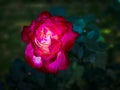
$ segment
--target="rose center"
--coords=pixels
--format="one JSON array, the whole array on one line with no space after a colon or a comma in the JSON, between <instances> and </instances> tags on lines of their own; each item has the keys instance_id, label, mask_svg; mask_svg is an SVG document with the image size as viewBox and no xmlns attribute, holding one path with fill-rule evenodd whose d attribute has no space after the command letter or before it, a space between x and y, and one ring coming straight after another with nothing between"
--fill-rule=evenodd
<instances>
[{"instance_id":1,"label":"rose center","mask_svg":"<svg viewBox=\"0 0 120 90\"><path fill-rule=\"evenodd\" d=\"M51 30L47 27L46 27L44 28L38 33L36 34L38 34L36 38L35 37L35 42L36 44L39 48L41 52L41 54L48 54L56 52L57 51L53 48L56 48L56 45L58 50L60 47L60 43L58 43L59 40L57 34L56 35L53 31L52 33Z\"/></svg>"}]
</instances>

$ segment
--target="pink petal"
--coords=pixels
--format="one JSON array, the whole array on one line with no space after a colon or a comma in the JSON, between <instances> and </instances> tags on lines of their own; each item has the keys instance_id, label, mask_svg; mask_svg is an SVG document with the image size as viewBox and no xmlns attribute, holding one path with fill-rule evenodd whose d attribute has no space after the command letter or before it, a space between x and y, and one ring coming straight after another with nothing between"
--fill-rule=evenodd
<instances>
[{"instance_id":1,"label":"pink petal","mask_svg":"<svg viewBox=\"0 0 120 90\"><path fill-rule=\"evenodd\" d=\"M51 45L49 46L50 54L54 54L58 52L61 48L61 42L60 41L55 39L51 39Z\"/></svg>"},{"instance_id":2,"label":"pink petal","mask_svg":"<svg viewBox=\"0 0 120 90\"><path fill-rule=\"evenodd\" d=\"M49 12L47 11L45 11L39 14L37 19L40 20L42 18L46 18L51 16Z\"/></svg>"},{"instance_id":3,"label":"pink petal","mask_svg":"<svg viewBox=\"0 0 120 90\"><path fill-rule=\"evenodd\" d=\"M39 56L35 56L33 52L33 48L31 44L28 44L25 51L25 58L27 63L34 68L41 68L43 64L42 61L41 57Z\"/></svg>"},{"instance_id":4,"label":"pink petal","mask_svg":"<svg viewBox=\"0 0 120 90\"><path fill-rule=\"evenodd\" d=\"M56 61L55 59L54 62L53 62L47 66L47 68L48 72L53 73L55 73L59 70L64 70L68 67L69 63L68 59L66 55L63 51L60 51L57 55Z\"/></svg>"},{"instance_id":5,"label":"pink petal","mask_svg":"<svg viewBox=\"0 0 120 90\"><path fill-rule=\"evenodd\" d=\"M41 51L40 51L36 49L34 49L34 52L36 56L40 56L40 54L44 64L47 65L51 63L53 61L54 61L57 55L55 54L41 54Z\"/></svg>"},{"instance_id":6,"label":"pink petal","mask_svg":"<svg viewBox=\"0 0 120 90\"><path fill-rule=\"evenodd\" d=\"M67 30L66 22L56 22L54 23L55 29L56 31L59 36L63 36L65 32L66 34Z\"/></svg>"},{"instance_id":7,"label":"pink petal","mask_svg":"<svg viewBox=\"0 0 120 90\"><path fill-rule=\"evenodd\" d=\"M65 33L61 40L62 42L62 48L65 50L70 50L72 47L75 41L78 36L78 33L71 31L67 31L69 32Z\"/></svg>"},{"instance_id":8,"label":"pink petal","mask_svg":"<svg viewBox=\"0 0 120 90\"><path fill-rule=\"evenodd\" d=\"M29 26L25 26L23 27L23 31L21 33L22 40L26 43L29 43L33 36L34 32L34 28L35 26L33 21L32 24Z\"/></svg>"},{"instance_id":9,"label":"pink petal","mask_svg":"<svg viewBox=\"0 0 120 90\"><path fill-rule=\"evenodd\" d=\"M52 19L56 22L65 22L65 18L61 16L52 16Z\"/></svg>"}]
</instances>

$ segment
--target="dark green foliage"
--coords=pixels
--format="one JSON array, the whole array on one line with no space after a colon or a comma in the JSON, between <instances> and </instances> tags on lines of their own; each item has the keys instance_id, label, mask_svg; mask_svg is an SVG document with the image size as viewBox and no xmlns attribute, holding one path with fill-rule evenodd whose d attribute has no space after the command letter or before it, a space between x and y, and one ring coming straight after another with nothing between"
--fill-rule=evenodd
<instances>
[{"instance_id":1,"label":"dark green foliage","mask_svg":"<svg viewBox=\"0 0 120 90\"><path fill-rule=\"evenodd\" d=\"M10 89L13 90L16 88L19 90L24 90L28 89L26 90L31 90L36 89L43 88L43 87L45 83L45 74L41 73L37 73L39 72L33 69L25 63L19 59L16 59L12 65L10 69L10 73L8 75L6 81L7 79L7 83Z\"/></svg>"},{"instance_id":2,"label":"dark green foliage","mask_svg":"<svg viewBox=\"0 0 120 90\"><path fill-rule=\"evenodd\" d=\"M75 61L73 62L71 67L64 71L59 71L56 75L38 72L38 71L32 68L26 64L26 63L19 59L18 61L18 59L14 61L14 64L12 64L9 74L8 74L6 79L7 85L9 90L70 90L78 88L80 90L101 90L104 88L112 89L119 88L120 80L120 70L119 72L120 65L118 64L113 64L108 66L104 69L97 67L91 66L91 64L85 62L85 63L81 65ZM1 88L0 90L4 90L4 86L1 82L0 87ZM22 74L17 74L19 72ZM111 86L112 84L112 88Z\"/></svg>"},{"instance_id":3,"label":"dark green foliage","mask_svg":"<svg viewBox=\"0 0 120 90\"><path fill-rule=\"evenodd\" d=\"M69 18L67 19L73 23L73 27L74 31L78 32L79 34L79 36L71 52L72 52L73 55L79 59L76 61L81 62L88 63L88 62L92 64L96 65L97 59L96 60L96 55L99 55L104 53L105 55L105 50L107 46L104 42L103 39L103 37L100 32L101 30L102 29L98 27L96 21L95 23L96 18L93 15L81 17L76 18L74 16L72 20L71 17L69 20Z\"/></svg>"},{"instance_id":4,"label":"dark green foliage","mask_svg":"<svg viewBox=\"0 0 120 90\"><path fill-rule=\"evenodd\" d=\"M5 90L5 86L1 81L0 84L0 90Z\"/></svg>"},{"instance_id":5,"label":"dark green foliage","mask_svg":"<svg viewBox=\"0 0 120 90\"><path fill-rule=\"evenodd\" d=\"M26 63L19 59L16 59L13 63L10 69L10 71L8 75L7 76L6 81L9 89L12 90L35 90L33 89L38 90L57 90L58 84L57 86L58 82L65 83L67 82L65 81L68 81L71 75L71 70L61 71L58 73L58 75L47 74L39 72L36 70L27 65Z\"/></svg>"}]
</instances>

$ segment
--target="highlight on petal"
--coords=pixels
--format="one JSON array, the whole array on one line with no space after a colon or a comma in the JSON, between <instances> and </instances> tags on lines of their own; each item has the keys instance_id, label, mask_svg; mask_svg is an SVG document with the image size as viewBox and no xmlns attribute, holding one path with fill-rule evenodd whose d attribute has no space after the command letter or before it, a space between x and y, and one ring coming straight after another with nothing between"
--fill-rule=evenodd
<instances>
[{"instance_id":1,"label":"highlight on petal","mask_svg":"<svg viewBox=\"0 0 120 90\"><path fill-rule=\"evenodd\" d=\"M55 73L59 70L64 70L68 67L69 63L67 56L64 51L60 51L57 55L56 61L55 59L51 64L50 63L47 67L48 72Z\"/></svg>"},{"instance_id":2,"label":"highlight on petal","mask_svg":"<svg viewBox=\"0 0 120 90\"><path fill-rule=\"evenodd\" d=\"M43 64L42 61L41 57L39 56L35 56L33 50L33 48L31 44L28 44L26 50L25 49L25 54L26 62L31 66L34 68L41 68Z\"/></svg>"},{"instance_id":3,"label":"highlight on petal","mask_svg":"<svg viewBox=\"0 0 120 90\"><path fill-rule=\"evenodd\" d=\"M36 67L41 67L42 65L42 61L41 57L37 56L33 56L33 62Z\"/></svg>"}]
</instances>

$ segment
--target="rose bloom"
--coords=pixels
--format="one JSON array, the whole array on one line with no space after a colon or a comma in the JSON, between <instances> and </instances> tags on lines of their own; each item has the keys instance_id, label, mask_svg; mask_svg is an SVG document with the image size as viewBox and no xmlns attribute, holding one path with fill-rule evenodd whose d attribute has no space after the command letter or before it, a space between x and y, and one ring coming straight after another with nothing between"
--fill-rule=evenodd
<instances>
[{"instance_id":1,"label":"rose bloom","mask_svg":"<svg viewBox=\"0 0 120 90\"><path fill-rule=\"evenodd\" d=\"M50 73L58 73L56 72L60 70L64 70L68 67L69 63L68 57L66 52L70 50L72 47L76 38L78 37L78 33L74 32L73 31L72 25L71 23L66 21L62 16L51 16L49 12L45 11L46 12L42 12L39 16L38 14L38 18L32 22L29 26L24 26L23 30L21 33L22 39L27 45L26 49L25 50L25 57L26 61L31 67L35 68L40 71Z\"/></svg>"}]
</instances>

